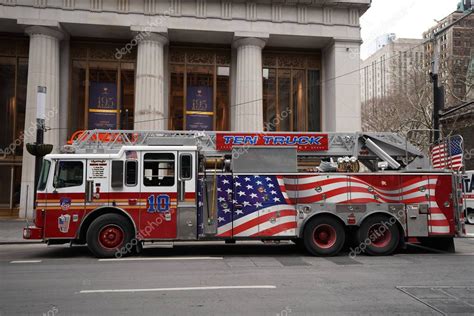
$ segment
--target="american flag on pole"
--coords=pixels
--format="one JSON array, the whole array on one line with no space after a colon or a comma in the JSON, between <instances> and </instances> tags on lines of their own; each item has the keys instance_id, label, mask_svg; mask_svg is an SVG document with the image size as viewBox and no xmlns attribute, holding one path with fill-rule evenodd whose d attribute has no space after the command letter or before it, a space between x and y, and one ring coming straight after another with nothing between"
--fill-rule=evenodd
<instances>
[{"instance_id":1,"label":"american flag on pole","mask_svg":"<svg viewBox=\"0 0 474 316\"><path fill-rule=\"evenodd\" d=\"M431 150L431 157L433 168L438 169L444 169L459 170L463 165L463 155L462 136L456 135L451 137L439 144L432 147Z\"/></svg>"}]
</instances>

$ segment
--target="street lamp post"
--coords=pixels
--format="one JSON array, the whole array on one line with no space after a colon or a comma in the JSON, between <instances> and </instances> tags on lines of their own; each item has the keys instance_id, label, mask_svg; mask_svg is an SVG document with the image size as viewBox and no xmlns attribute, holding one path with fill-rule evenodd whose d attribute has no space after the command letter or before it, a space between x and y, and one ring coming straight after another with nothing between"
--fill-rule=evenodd
<instances>
[{"instance_id":1,"label":"street lamp post","mask_svg":"<svg viewBox=\"0 0 474 316\"><path fill-rule=\"evenodd\" d=\"M44 144L45 117L46 99L47 88L43 86L38 86L37 93L37 100L36 123L36 143L27 143L26 145L27 151L35 157L34 186L34 195L36 198L37 187L39 179L40 172L42 164L42 160L43 156L47 155L52 151L53 145L49 144ZM36 207L36 200L34 204Z\"/></svg>"},{"instance_id":2,"label":"street lamp post","mask_svg":"<svg viewBox=\"0 0 474 316\"><path fill-rule=\"evenodd\" d=\"M36 133L36 145L42 145L44 141L45 116L46 98L47 87L42 86L38 86L37 95L37 111L36 124L37 128ZM35 177L34 190L35 194L36 194L39 177L39 173L41 169L42 161L42 157L36 154L35 161Z\"/></svg>"},{"instance_id":3,"label":"street lamp post","mask_svg":"<svg viewBox=\"0 0 474 316\"><path fill-rule=\"evenodd\" d=\"M444 106L444 95L443 91L441 87L439 87L438 81L439 77L438 73L439 67L439 62L440 48L438 36L435 33L433 40L433 53L432 70L430 74L432 85L433 83L433 111L432 115L433 131L433 142L440 140L439 119L439 113Z\"/></svg>"}]
</instances>

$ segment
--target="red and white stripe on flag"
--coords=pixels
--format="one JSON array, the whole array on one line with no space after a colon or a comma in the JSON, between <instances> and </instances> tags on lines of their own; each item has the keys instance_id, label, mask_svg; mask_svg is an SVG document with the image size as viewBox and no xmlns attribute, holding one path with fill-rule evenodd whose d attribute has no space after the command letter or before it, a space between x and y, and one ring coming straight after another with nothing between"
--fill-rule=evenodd
<instances>
[{"instance_id":1,"label":"red and white stripe on flag","mask_svg":"<svg viewBox=\"0 0 474 316\"><path fill-rule=\"evenodd\" d=\"M431 150L431 159L433 168L438 169L449 169L456 170L460 169L463 165L463 155L461 143L461 140L456 137L452 138L432 147Z\"/></svg>"}]
</instances>

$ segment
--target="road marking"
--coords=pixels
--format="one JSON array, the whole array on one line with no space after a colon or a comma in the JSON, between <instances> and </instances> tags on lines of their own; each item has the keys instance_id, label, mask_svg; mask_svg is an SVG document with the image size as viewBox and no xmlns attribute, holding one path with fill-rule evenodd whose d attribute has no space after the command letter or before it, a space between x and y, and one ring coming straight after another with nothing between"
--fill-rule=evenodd
<instances>
[{"instance_id":1,"label":"road marking","mask_svg":"<svg viewBox=\"0 0 474 316\"><path fill-rule=\"evenodd\" d=\"M160 288L138 289L115 289L93 290L80 290L79 294L104 293L112 293L145 292L170 291L182 291L205 290L211 290L234 289L274 289L277 287L273 285L251 285L247 286L218 286L196 287L188 287L166 288Z\"/></svg>"},{"instance_id":2,"label":"road marking","mask_svg":"<svg viewBox=\"0 0 474 316\"><path fill-rule=\"evenodd\" d=\"M9 262L12 264L30 263L39 263L43 261L41 260L16 260L14 261Z\"/></svg>"},{"instance_id":3,"label":"road marking","mask_svg":"<svg viewBox=\"0 0 474 316\"><path fill-rule=\"evenodd\" d=\"M182 260L221 260L224 258L222 257L160 257L156 258L116 258L102 259L98 259L98 261L102 262L133 261L155 261Z\"/></svg>"}]
</instances>

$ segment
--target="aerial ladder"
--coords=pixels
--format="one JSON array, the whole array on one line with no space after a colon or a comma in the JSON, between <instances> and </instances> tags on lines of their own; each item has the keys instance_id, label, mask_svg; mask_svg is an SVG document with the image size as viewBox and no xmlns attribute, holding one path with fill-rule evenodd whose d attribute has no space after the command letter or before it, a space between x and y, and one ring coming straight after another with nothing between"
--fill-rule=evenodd
<instances>
[{"instance_id":1,"label":"aerial ladder","mask_svg":"<svg viewBox=\"0 0 474 316\"><path fill-rule=\"evenodd\" d=\"M369 171L391 170L408 171L416 171L430 169L429 156L417 148L402 137L394 133L382 133L360 132L347 133L341 132L320 133L262 132L237 133L229 132L189 131L147 131L125 130L85 130L76 132L61 150L64 153L112 153L117 152L124 146L196 146L203 157L209 159L221 158L230 160L236 156L231 153L245 146L247 151L255 147L242 144L224 148L218 144L222 137L235 134L269 138L284 135L288 140L293 136L300 137L318 135L326 139L328 145L322 150L299 150L295 148L298 169L305 169L332 164L343 165L354 168L354 163L358 161ZM273 155L279 155L277 150L293 146L284 144L280 146L268 146L265 150L271 150Z\"/></svg>"}]
</instances>

